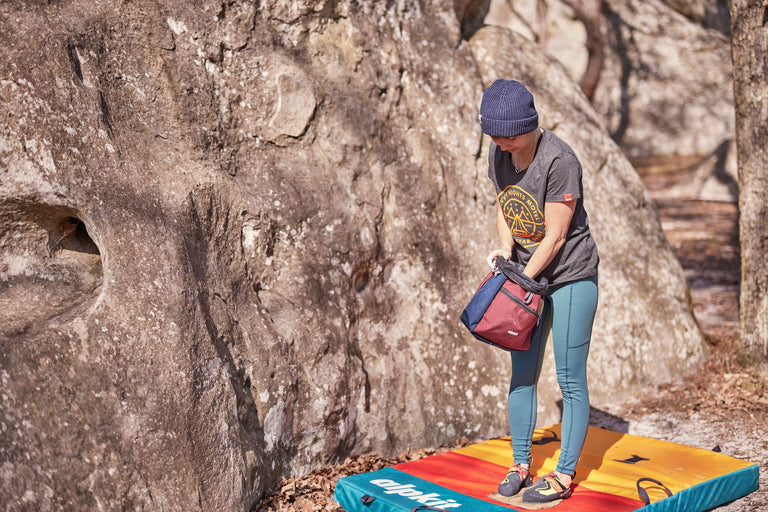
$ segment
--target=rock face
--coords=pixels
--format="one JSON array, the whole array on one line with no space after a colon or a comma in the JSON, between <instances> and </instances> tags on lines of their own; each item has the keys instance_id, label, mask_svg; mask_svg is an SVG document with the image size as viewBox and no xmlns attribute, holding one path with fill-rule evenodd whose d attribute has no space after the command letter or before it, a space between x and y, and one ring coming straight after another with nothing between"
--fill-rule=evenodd
<instances>
[{"instance_id":1,"label":"rock face","mask_svg":"<svg viewBox=\"0 0 768 512\"><path fill-rule=\"evenodd\" d=\"M679 197L693 197L709 200L737 201L738 189L730 42L721 32L690 21L658 0L630 4L611 0L606 11L608 41L614 51L609 53L596 97L595 108L601 114L614 138L629 155L636 157L655 155L696 155L701 158L676 190ZM718 7L707 1L685 10L686 2L670 1L672 5L701 23L718 25Z\"/></svg>"},{"instance_id":2,"label":"rock face","mask_svg":"<svg viewBox=\"0 0 768 512\"><path fill-rule=\"evenodd\" d=\"M578 91L557 66L507 31L484 29L465 42L483 2L263 2L257 3L72 1L51 4L0 3L0 119L0 401L0 500L8 510L247 510L282 474L303 472L355 452L391 453L468 437L500 435L506 431L507 355L472 340L457 318L484 273L484 256L494 245L494 197L485 175L485 144L475 119L484 84L501 71L529 81L545 124L572 142L584 164L588 206L601 252L601 303L593 341L592 373L595 405L695 368L703 356L702 338L691 315L685 283L637 177ZM551 380L541 404L543 420L556 412Z\"/></svg>"},{"instance_id":3,"label":"rock face","mask_svg":"<svg viewBox=\"0 0 768 512\"><path fill-rule=\"evenodd\" d=\"M613 137L632 156L665 155L706 155L714 153L724 140L733 138L734 125L730 46L727 38L717 31L705 29L672 10L659 0L643 2L608 2L606 9L607 33L610 46L616 51L609 53L596 95L595 108L602 114Z\"/></svg>"},{"instance_id":4,"label":"rock face","mask_svg":"<svg viewBox=\"0 0 768 512\"><path fill-rule=\"evenodd\" d=\"M685 0L605 0L603 30L606 42L606 56L593 102L595 108L614 139L627 155L636 158L663 155L699 156L699 162L691 167L690 174L676 191L677 195L706 199L735 201L738 193L734 137L734 115L727 5L720 0L693 2ZM545 23L549 36L542 45L564 65L577 82L586 67L587 58L584 27L560 1L550 5ZM486 23L513 28L535 41L542 24L537 15L535 0L493 0Z\"/></svg>"}]
</instances>

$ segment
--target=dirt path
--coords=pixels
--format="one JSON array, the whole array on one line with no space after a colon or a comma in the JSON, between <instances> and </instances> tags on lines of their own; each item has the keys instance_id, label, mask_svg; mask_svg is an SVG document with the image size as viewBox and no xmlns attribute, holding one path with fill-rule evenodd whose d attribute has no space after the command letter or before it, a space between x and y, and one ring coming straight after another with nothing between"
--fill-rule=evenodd
<instances>
[{"instance_id":1,"label":"dirt path","mask_svg":"<svg viewBox=\"0 0 768 512\"><path fill-rule=\"evenodd\" d=\"M622 431L708 449L718 446L723 454L758 463L761 471L760 490L746 497L715 509L719 512L745 512L768 511L768 378L738 366L733 352L738 338L738 300L740 273L737 207L734 203L676 199L669 197L669 191L682 177L681 172L687 165L686 160L666 160L646 163L637 170L658 207L663 228L689 283L694 313L709 343L710 355L700 371L683 379L647 390L639 397L608 409L606 417L594 418L596 426L611 428L613 421ZM434 453L429 450L389 459L373 456L348 459L344 464L318 470L303 478L289 479L267 496L257 511L291 511L304 512L325 510L340 512L332 497L335 481L343 475L376 470L394 463Z\"/></svg>"},{"instance_id":2,"label":"dirt path","mask_svg":"<svg viewBox=\"0 0 768 512\"><path fill-rule=\"evenodd\" d=\"M690 287L694 312L704 333L708 335L713 343L738 337L738 299L740 275L740 261L737 204L728 202L708 201L675 198L670 196L670 191L682 178L680 169L686 167L687 161L683 158L659 160L652 162L646 161L642 167L636 164L636 168L659 211L663 229L682 267Z\"/></svg>"}]
</instances>

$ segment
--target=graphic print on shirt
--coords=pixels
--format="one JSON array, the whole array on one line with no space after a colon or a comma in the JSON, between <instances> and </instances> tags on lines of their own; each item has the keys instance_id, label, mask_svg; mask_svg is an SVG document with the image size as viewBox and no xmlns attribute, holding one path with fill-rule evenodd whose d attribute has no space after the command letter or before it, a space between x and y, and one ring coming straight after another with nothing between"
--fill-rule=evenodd
<instances>
[{"instance_id":1,"label":"graphic print on shirt","mask_svg":"<svg viewBox=\"0 0 768 512\"><path fill-rule=\"evenodd\" d=\"M544 237L546 230L543 214L537 202L531 195L521 188L515 185L509 185L498 196L498 200L501 207L507 224L516 243L526 248L538 245Z\"/></svg>"}]
</instances>

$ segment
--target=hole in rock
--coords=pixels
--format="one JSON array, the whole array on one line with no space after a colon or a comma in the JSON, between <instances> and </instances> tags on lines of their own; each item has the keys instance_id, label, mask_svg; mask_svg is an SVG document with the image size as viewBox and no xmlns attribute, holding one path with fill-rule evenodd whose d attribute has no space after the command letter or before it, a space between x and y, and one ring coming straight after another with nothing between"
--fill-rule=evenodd
<instances>
[{"instance_id":1,"label":"hole in rock","mask_svg":"<svg viewBox=\"0 0 768 512\"><path fill-rule=\"evenodd\" d=\"M79 213L71 208L53 206L27 201L0 201L0 284L0 334L11 336L23 334L43 327L55 318L65 322L97 297L102 284L103 278L102 258L98 247L90 235Z\"/></svg>"},{"instance_id":2,"label":"hole in rock","mask_svg":"<svg viewBox=\"0 0 768 512\"><path fill-rule=\"evenodd\" d=\"M59 239L57 244L58 248L75 252L96 255L100 255L99 249L89 235L85 225L81 220L76 217L68 216L61 220L58 226L58 232L53 235L58 235Z\"/></svg>"},{"instance_id":3,"label":"hole in rock","mask_svg":"<svg viewBox=\"0 0 768 512\"><path fill-rule=\"evenodd\" d=\"M367 287L369 280L369 273L367 267L362 267L357 269L353 274L352 279L353 286L356 292L359 293L363 291Z\"/></svg>"}]
</instances>

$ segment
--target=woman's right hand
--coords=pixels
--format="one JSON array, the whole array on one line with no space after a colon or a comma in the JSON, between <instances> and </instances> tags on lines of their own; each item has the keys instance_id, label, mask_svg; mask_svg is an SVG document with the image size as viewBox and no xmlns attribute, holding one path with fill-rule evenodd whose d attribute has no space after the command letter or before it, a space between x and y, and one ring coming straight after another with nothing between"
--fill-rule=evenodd
<instances>
[{"instance_id":1,"label":"woman's right hand","mask_svg":"<svg viewBox=\"0 0 768 512\"><path fill-rule=\"evenodd\" d=\"M495 262L497 257L501 256L505 259L509 260L511 257L511 250L507 249L496 249L489 253L487 258L487 262L492 270L495 268Z\"/></svg>"}]
</instances>

